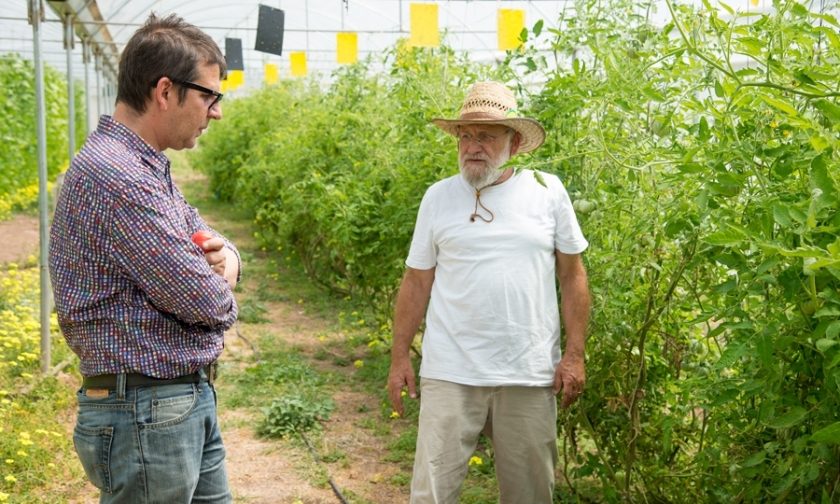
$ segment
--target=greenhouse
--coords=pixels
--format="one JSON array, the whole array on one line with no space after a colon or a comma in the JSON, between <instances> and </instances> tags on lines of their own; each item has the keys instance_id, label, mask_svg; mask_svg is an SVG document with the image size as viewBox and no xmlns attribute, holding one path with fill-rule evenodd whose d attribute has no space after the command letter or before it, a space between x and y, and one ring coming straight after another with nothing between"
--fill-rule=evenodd
<instances>
[{"instance_id":1,"label":"greenhouse","mask_svg":"<svg viewBox=\"0 0 840 504\"><path fill-rule=\"evenodd\" d=\"M840 28L836 2L786 0L446 0L242 0L0 0L0 139L0 503L186 502L299 503L503 502L712 503L840 503Z\"/></svg>"}]
</instances>

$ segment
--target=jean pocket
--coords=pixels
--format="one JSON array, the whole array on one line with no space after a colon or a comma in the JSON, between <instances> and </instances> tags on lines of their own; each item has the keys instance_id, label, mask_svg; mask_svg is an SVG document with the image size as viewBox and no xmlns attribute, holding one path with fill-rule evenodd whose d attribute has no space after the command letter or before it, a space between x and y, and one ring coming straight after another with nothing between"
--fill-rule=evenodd
<instances>
[{"instance_id":1,"label":"jean pocket","mask_svg":"<svg viewBox=\"0 0 840 504\"><path fill-rule=\"evenodd\" d=\"M151 408L151 412L152 424L144 427L146 428L163 427L176 424L186 419L194 408L197 400L197 393L194 387L191 386L189 390L181 395L177 395L166 397L159 393L152 401Z\"/></svg>"},{"instance_id":2,"label":"jean pocket","mask_svg":"<svg viewBox=\"0 0 840 504\"><path fill-rule=\"evenodd\" d=\"M86 427L77 424L74 430L73 439L76 452L91 483L103 492L110 493L111 489L110 455L114 432L113 427Z\"/></svg>"}]
</instances>

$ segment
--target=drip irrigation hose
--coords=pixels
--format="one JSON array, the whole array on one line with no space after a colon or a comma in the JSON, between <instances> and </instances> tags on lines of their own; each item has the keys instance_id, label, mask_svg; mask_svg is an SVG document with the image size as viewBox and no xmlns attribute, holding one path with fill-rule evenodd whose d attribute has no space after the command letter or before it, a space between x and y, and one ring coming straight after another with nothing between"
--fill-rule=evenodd
<instances>
[{"instance_id":1,"label":"drip irrigation hose","mask_svg":"<svg viewBox=\"0 0 840 504\"><path fill-rule=\"evenodd\" d=\"M328 475L328 481L334 492L342 504L350 504L343 495L337 485L334 481L331 476ZM315 449L309 440L306 436L304 432L300 431L299 433L307 445L314 458L316 462L319 466L324 467L324 466L320 460Z\"/></svg>"},{"instance_id":2,"label":"drip irrigation hose","mask_svg":"<svg viewBox=\"0 0 840 504\"><path fill-rule=\"evenodd\" d=\"M254 343L242 334L240 330L240 323L237 318L235 329L236 329L237 336L244 340L251 348L254 354L255 361L260 363L260 356L258 351Z\"/></svg>"}]
</instances>

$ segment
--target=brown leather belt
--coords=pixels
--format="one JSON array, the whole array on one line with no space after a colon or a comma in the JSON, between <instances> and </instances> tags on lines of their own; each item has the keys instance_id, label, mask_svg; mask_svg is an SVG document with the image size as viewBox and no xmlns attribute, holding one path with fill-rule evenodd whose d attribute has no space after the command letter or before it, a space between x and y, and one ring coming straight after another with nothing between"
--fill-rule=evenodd
<instances>
[{"instance_id":1,"label":"brown leather belt","mask_svg":"<svg viewBox=\"0 0 840 504\"><path fill-rule=\"evenodd\" d=\"M197 372L170 379L162 379L136 373L126 373L126 388L136 388L160 386L176 384L199 383L202 377L201 372ZM104 389L115 390L117 386L117 374L106 374L89 377L83 377L82 387L86 389ZM212 385L217 377L217 369L218 365L215 360L213 363L206 365L201 368L203 370L208 382Z\"/></svg>"}]
</instances>

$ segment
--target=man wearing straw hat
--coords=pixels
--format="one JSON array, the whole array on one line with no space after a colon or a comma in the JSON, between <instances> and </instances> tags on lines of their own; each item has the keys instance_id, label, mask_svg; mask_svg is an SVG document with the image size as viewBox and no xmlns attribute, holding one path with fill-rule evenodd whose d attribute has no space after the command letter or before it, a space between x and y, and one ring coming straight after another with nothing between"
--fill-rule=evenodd
<instances>
[{"instance_id":1,"label":"man wearing straw hat","mask_svg":"<svg viewBox=\"0 0 840 504\"><path fill-rule=\"evenodd\" d=\"M395 311L395 330L388 384L390 400L399 414L403 414L403 387L413 399L419 396L408 352L425 314L426 326L422 343L423 360L420 369L422 396L414 471L411 488L411 503L456 503L481 432L492 441L501 504L552 503L555 467L558 459L556 429L557 402L554 396L562 392L561 406L566 409L582 394L585 382L584 347L589 308L587 277L580 255L588 245L580 230L567 192L557 176L539 173L546 186L539 183L536 174L525 169L516 175L511 167L500 169L514 154L535 151L545 140L545 131L537 121L519 116L513 92L498 82L481 82L471 87L458 120L434 119L433 123L458 139L460 174L433 184L422 200ZM565 345L561 360L560 311L563 319ZM555 276L559 279L561 299L558 311Z\"/></svg>"}]
</instances>

